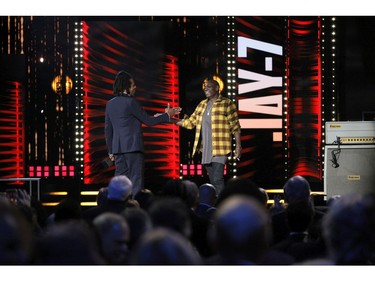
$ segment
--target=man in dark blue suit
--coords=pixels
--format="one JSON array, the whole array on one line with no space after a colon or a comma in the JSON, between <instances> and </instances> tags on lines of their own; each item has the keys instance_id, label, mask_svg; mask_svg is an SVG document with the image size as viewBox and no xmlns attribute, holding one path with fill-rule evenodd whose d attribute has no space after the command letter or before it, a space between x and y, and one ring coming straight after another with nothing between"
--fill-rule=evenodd
<instances>
[{"instance_id":1,"label":"man in dark blue suit","mask_svg":"<svg viewBox=\"0 0 375 281\"><path fill-rule=\"evenodd\" d=\"M142 128L142 124L149 126L153 126L162 123L166 123L170 122L170 117L181 113L181 108L177 107L173 108L167 107L165 113L154 116L150 116L147 112L142 109L138 101L134 97L136 89L134 78L128 73L124 71L120 71L116 76L113 86L113 93L115 97L107 102L105 113L105 133L106 143L110 159L115 162L115 176L120 175L125 175L133 182L133 197L144 187L144 155L143 157L144 148Z\"/></svg>"}]
</instances>

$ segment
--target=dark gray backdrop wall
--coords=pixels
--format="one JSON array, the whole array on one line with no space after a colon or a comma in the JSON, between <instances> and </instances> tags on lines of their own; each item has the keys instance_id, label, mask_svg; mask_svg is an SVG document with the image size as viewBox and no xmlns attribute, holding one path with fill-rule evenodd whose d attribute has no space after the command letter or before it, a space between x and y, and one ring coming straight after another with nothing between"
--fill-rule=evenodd
<instances>
[{"instance_id":1,"label":"dark gray backdrop wall","mask_svg":"<svg viewBox=\"0 0 375 281\"><path fill-rule=\"evenodd\" d=\"M363 114L368 112L372 119L368 121L374 120L375 116L375 17L373 16L342 16L337 18L337 34L338 38L337 47L338 56L337 61L337 88L340 105L338 116L338 121L358 121L363 119Z\"/></svg>"}]
</instances>

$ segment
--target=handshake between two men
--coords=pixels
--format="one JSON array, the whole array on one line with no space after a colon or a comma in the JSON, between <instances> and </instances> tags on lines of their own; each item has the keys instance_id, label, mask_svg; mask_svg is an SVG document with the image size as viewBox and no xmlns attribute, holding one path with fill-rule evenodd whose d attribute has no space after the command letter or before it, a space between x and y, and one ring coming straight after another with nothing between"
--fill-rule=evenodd
<instances>
[{"instance_id":1,"label":"handshake between two men","mask_svg":"<svg viewBox=\"0 0 375 281\"><path fill-rule=\"evenodd\" d=\"M165 110L166 114L167 112L169 116L170 117L180 114L182 109L181 107L170 107L170 105L168 102L167 108ZM153 116L156 117L157 117L161 115L163 113L158 113Z\"/></svg>"}]
</instances>

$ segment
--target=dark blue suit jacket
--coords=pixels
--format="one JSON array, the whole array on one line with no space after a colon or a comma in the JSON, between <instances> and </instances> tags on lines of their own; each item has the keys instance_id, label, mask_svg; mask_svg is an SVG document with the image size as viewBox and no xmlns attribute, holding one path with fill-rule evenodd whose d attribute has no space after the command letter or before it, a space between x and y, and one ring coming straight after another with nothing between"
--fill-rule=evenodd
<instances>
[{"instance_id":1,"label":"dark blue suit jacket","mask_svg":"<svg viewBox=\"0 0 375 281\"><path fill-rule=\"evenodd\" d=\"M165 113L157 117L149 116L147 112L142 109L138 101L134 97L124 96L116 96L107 102L105 113L105 135L107 147L110 154L134 152L143 152L144 148L142 128L142 123L148 126L152 126L157 124L169 122L169 117L167 113Z\"/></svg>"}]
</instances>

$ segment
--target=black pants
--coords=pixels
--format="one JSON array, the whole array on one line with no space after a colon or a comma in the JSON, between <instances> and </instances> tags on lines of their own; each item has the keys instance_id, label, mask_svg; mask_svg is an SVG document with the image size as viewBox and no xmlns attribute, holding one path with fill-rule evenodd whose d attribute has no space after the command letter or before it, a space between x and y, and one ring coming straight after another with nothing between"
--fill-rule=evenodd
<instances>
[{"instance_id":1,"label":"black pants","mask_svg":"<svg viewBox=\"0 0 375 281\"><path fill-rule=\"evenodd\" d=\"M121 175L125 175L132 181L133 187L133 192L132 190L133 197L142 189L144 188L144 156L142 152L130 152L132 153L127 153L115 154L115 164L116 168L115 172L115 176Z\"/></svg>"}]
</instances>

